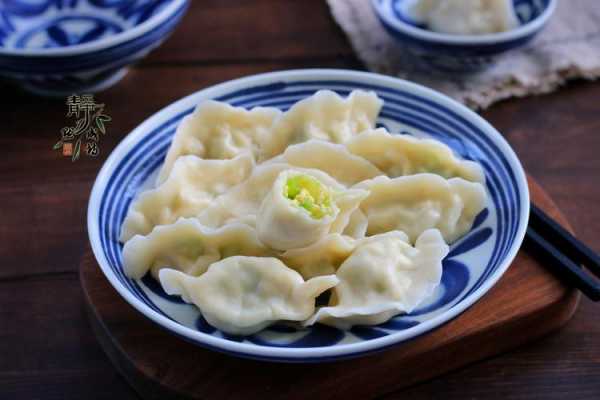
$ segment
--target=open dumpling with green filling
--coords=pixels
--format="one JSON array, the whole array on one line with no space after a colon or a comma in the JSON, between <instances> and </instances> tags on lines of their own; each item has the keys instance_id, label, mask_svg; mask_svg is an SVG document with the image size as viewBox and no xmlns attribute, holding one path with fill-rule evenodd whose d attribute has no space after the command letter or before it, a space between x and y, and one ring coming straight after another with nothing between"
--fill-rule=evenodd
<instances>
[{"instance_id":1,"label":"open dumpling with green filling","mask_svg":"<svg viewBox=\"0 0 600 400\"><path fill-rule=\"evenodd\" d=\"M286 250L304 247L316 242L329 233L340 233L348 223L351 213L368 194L366 190L344 190L336 191L315 177L298 170L290 169L280 173L266 197L262 203L257 216L257 230L259 239L272 248L279 250Z\"/></svg>"},{"instance_id":2,"label":"open dumpling with green filling","mask_svg":"<svg viewBox=\"0 0 600 400\"><path fill-rule=\"evenodd\" d=\"M286 163L275 162L258 165L245 181L215 199L211 205L200 213L197 218L204 225L216 228L230 222L236 221L257 227L259 231L281 229L277 227L283 221L278 218L272 222L267 222L269 209L285 197L284 186L293 195L294 199L286 199L295 207L287 211L298 210L296 217L300 215L317 220L320 226L324 221L330 227L325 233L342 233L349 224L352 215L362 200L368 196L368 189L348 189L327 174L317 169L293 167ZM278 246L272 247L280 250L301 247L317 241L322 235L315 235L312 240L303 244ZM284 178L278 179L289 174L305 176L302 178L294 178L288 183ZM260 229L258 221L261 208L263 216ZM315 202L315 197L324 196L323 201ZM271 246L272 242L267 238L265 243ZM323 191L321 195L317 194L316 188ZM333 214L333 219L329 218L325 214ZM300 222L293 230L300 229ZM310 195L309 186L315 195ZM292 229L290 224L286 224L288 229ZM296 233L288 231L288 236ZM326 200L326 192L330 198ZM269 232L269 237L275 234ZM279 189L272 189L277 185Z\"/></svg>"}]
</instances>

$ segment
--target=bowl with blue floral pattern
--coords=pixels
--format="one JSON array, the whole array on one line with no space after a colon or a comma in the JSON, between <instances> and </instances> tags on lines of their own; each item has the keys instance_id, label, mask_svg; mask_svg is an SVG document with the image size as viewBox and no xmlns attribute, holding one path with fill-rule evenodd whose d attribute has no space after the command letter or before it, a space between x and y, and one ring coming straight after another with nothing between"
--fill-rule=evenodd
<instances>
[{"instance_id":1,"label":"bowl with blue floral pattern","mask_svg":"<svg viewBox=\"0 0 600 400\"><path fill-rule=\"evenodd\" d=\"M471 35L442 33L430 30L426 23L418 20L412 10L416 0L371 0L373 8L381 24L402 49L407 50L422 60L424 65L437 70L456 72L467 72L480 70L493 64L497 56L507 51L525 46L545 27L556 9L557 0L512 0L514 11L517 21L516 28L501 32Z\"/></svg>"},{"instance_id":2,"label":"bowl with blue floral pattern","mask_svg":"<svg viewBox=\"0 0 600 400\"><path fill-rule=\"evenodd\" d=\"M293 70L256 75L231 81L201 90L170 105L144 121L119 144L109 157L96 178L88 206L88 232L95 258L106 277L119 294L139 312L174 335L206 348L241 357L280 362L320 362L355 357L384 350L425 334L456 317L485 295L509 267L523 240L529 216L529 192L524 172L518 158L499 132L474 112L444 95L419 85L398 79L371 73L341 70ZM158 282L148 274L140 279L132 279L124 272L123 245L119 240L121 228L132 200L155 181L180 121L192 112L198 104L206 100L215 100L247 108L260 106L275 107L285 111L293 104L323 89L330 90L344 96L357 89L375 92L384 102L376 123L392 133L433 138L445 143L460 157L479 163L484 170L488 200L485 207L476 218L469 232L451 245L448 255L443 259L441 283L429 297L410 313L397 315L383 324L371 326L354 326L349 331L319 324L308 327L275 324L251 335L237 336L222 332L208 324L196 307L166 293Z\"/></svg>"},{"instance_id":3,"label":"bowl with blue floral pattern","mask_svg":"<svg viewBox=\"0 0 600 400\"><path fill-rule=\"evenodd\" d=\"M175 28L189 6L189 0L6 0L0 3L0 77L7 78L35 94L60 96L75 93L91 93L105 89L119 81L125 75L127 66L139 60L159 45Z\"/></svg>"}]
</instances>

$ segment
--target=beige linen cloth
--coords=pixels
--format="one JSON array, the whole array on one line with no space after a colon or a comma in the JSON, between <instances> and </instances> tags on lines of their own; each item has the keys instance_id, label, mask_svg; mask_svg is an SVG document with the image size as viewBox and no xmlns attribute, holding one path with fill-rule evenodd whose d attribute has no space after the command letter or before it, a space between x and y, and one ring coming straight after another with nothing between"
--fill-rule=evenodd
<instances>
[{"instance_id":1,"label":"beige linen cloth","mask_svg":"<svg viewBox=\"0 0 600 400\"><path fill-rule=\"evenodd\" d=\"M570 79L579 78L593 79L600 76L600 0L559 0L557 10L546 28L531 42L523 48L513 50L502 55L493 66L485 71L463 75L426 71L392 38L383 29L375 15L369 0L328 0L334 18L347 34L354 49L366 66L372 71L396 76L434 88L473 108L486 108L495 102L514 96L519 97L553 91Z\"/></svg>"}]
</instances>

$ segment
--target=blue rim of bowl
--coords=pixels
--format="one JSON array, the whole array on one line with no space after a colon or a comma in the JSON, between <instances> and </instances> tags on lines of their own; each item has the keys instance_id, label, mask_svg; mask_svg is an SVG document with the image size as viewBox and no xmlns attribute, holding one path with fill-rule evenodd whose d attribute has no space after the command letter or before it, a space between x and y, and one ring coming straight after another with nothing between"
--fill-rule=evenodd
<instances>
[{"instance_id":1,"label":"blue rim of bowl","mask_svg":"<svg viewBox=\"0 0 600 400\"><path fill-rule=\"evenodd\" d=\"M413 26L395 17L392 8L393 0L371 0L372 5L377 15L389 28L394 29L412 38L432 43L448 45L473 46L491 45L518 40L524 37L528 37L534 34L542 28L548 21L556 9L557 4L557 0L549 0L549 3L545 10L535 19L510 31L489 34L477 35L455 35L435 32Z\"/></svg>"},{"instance_id":2,"label":"blue rim of bowl","mask_svg":"<svg viewBox=\"0 0 600 400\"><path fill-rule=\"evenodd\" d=\"M131 29L127 29L120 33L86 43L70 46L46 49L7 49L0 46L0 56L31 57L47 57L74 56L116 47L124 43L135 39L143 35L164 23L171 16L180 12L182 8L186 8L189 4L191 0L172 0L171 3L147 20Z\"/></svg>"},{"instance_id":3,"label":"blue rim of bowl","mask_svg":"<svg viewBox=\"0 0 600 400\"><path fill-rule=\"evenodd\" d=\"M145 121L123 139L107 160L98 175L92 191L88 208L88 233L94 254L107 279L125 300L144 315L172 333L196 344L210 349L243 357L274 361L297 362L316 362L355 357L378 351L421 335L457 316L484 295L504 273L516 255L525 234L529 213L529 194L524 172L518 159L508 144L495 129L475 113L451 99L430 89L398 79L365 72L338 70L292 70L262 74L234 80L208 88L184 98L160 111ZM516 226L511 229L512 244L498 257L502 260L491 274L482 276L478 288L471 292L448 310L407 330L394 333L387 336L358 343L321 347L299 348L265 347L231 341L205 334L183 326L153 309L133 294L113 271L102 246L99 221L103 200L110 182L123 159L141 139L150 136L148 132L163 128L190 112L190 106L195 106L195 99L200 93L204 97L226 99L226 93L238 93L271 86L286 81L293 83L300 81L315 84L322 82L341 82L359 87L370 86L389 91L402 90L417 98L454 115L485 134L482 140L487 140L499 149L512 182L515 186L518 207Z\"/></svg>"}]
</instances>

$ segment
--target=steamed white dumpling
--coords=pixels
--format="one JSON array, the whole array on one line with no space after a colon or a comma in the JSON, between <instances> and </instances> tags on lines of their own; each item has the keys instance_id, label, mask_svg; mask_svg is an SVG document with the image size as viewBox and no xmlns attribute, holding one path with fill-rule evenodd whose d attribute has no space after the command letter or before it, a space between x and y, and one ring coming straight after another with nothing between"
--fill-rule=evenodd
<instances>
[{"instance_id":1,"label":"steamed white dumpling","mask_svg":"<svg viewBox=\"0 0 600 400\"><path fill-rule=\"evenodd\" d=\"M367 232L368 224L368 220L363 211L358 208L351 213L347 224L344 229L342 233L347 236L351 237L355 239L360 239L365 237Z\"/></svg>"},{"instance_id":2,"label":"steamed white dumpling","mask_svg":"<svg viewBox=\"0 0 600 400\"><path fill-rule=\"evenodd\" d=\"M273 125L281 113L278 109L257 107L250 110L240 107L234 107L226 103L213 101L206 101L199 104L194 113L184 118L179 125L158 178L158 183L165 182L177 158L183 155L194 155L207 159L230 159L244 152L249 152L260 158L260 143L268 139Z\"/></svg>"},{"instance_id":3,"label":"steamed white dumpling","mask_svg":"<svg viewBox=\"0 0 600 400\"><path fill-rule=\"evenodd\" d=\"M438 230L428 230L418 237L414 248L409 244L405 235L398 231L394 231L364 239L340 267L336 275L340 282L334 289L329 306L320 308L315 315L306 321L304 325L311 325L318 322L348 330L352 325L375 325L385 322L397 314L410 312L431 295L440 282L442 274L442 260L450 250Z\"/></svg>"},{"instance_id":4,"label":"steamed white dumpling","mask_svg":"<svg viewBox=\"0 0 600 400\"><path fill-rule=\"evenodd\" d=\"M204 225L215 227L221 226L229 221L240 221L256 227L256 217L263 201L267 196L278 176L284 171L292 169L290 164L277 162L259 164L245 181L231 189L226 193L216 198L210 206L199 214L198 218ZM337 191L346 188L326 174L318 170L310 169L295 168L295 170L305 173L317 179L328 187Z\"/></svg>"},{"instance_id":5,"label":"steamed white dumpling","mask_svg":"<svg viewBox=\"0 0 600 400\"><path fill-rule=\"evenodd\" d=\"M339 280L333 275L318 277L306 281L295 271L285 266L280 260L273 258L234 256L211 265L207 272L199 277L192 277L176 270L166 269L161 270L159 277L163 288L168 294L181 296L186 302L195 304L209 324L227 333L239 335L250 335L279 320L294 321L303 321L314 313L316 297L337 284Z\"/></svg>"},{"instance_id":6,"label":"steamed white dumpling","mask_svg":"<svg viewBox=\"0 0 600 400\"><path fill-rule=\"evenodd\" d=\"M232 220L241 221L252 226L256 226L256 215L262 202L272 187L274 182L282 171L290 169L290 165L283 163L271 163L267 164L259 164L245 181L229 190L228 192L216 198L210 206L198 215L198 219L202 224L213 227L219 227ZM332 179L328 184L336 184Z\"/></svg>"},{"instance_id":7,"label":"steamed white dumpling","mask_svg":"<svg viewBox=\"0 0 600 400\"><path fill-rule=\"evenodd\" d=\"M411 10L415 19L423 23L432 31L444 33L466 35L488 34L507 31L518 27L518 22L512 0L418 0Z\"/></svg>"},{"instance_id":8,"label":"steamed white dumpling","mask_svg":"<svg viewBox=\"0 0 600 400\"><path fill-rule=\"evenodd\" d=\"M275 249L282 250L304 247L318 241L328 233L340 211L333 198L333 194L330 188L312 176L290 169L279 174L271 189L263 201L258 213L256 226L259 238L262 242Z\"/></svg>"},{"instance_id":9,"label":"steamed white dumpling","mask_svg":"<svg viewBox=\"0 0 600 400\"><path fill-rule=\"evenodd\" d=\"M352 252L356 245L356 240L348 236L337 234L329 234L318 242L307 247L285 251L280 257L289 267L299 272L305 279L332 274L336 272L339 267Z\"/></svg>"},{"instance_id":10,"label":"steamed white dumpling","mask_svg":"<svg viewBox=\"0 0 600 400\"><path fill-rule=\"evenodd\" d=\"M347 224L353 211L358 208L359 203L368 193L364 189L350 190L325 173L315 169L296 168L284 163L265 163L256 167L251 175L245 181L233 188L223 195L216 198L211 205L199 214L198 218L201 223L208 226L217 227L232 221L242 222L255 227L257 226L257 217L261 206L271 190L277 178L282 172L292 170L309 176L317 180L332 192L337 206L340 210L331 226L331 233L341 233Z\"/></svg>"},{"instance_id":11,"label":"steamed white dumpling","mask_svg":"<svg viewBox=\"0 0 600 400\"><path fill-rule=\"evenodd\" d=\"M156 188L143 192L139 196L132 204L122 225L120 240L124 243L136 234L147 235L156 225L165 225L173 223L181 217L193 217L209 206L214 198L224 193L230 188L246 179L252 171L254 165L252 156L248 153L243 153L230 160L205 160L193 155L183 156L177 159L167 180Z\"/></svg>"},{"instance_id":12,"label":"steamed white dumpling","mask_svg":"<svg viewBox=\"0 0 600 400\"><path fill-rule=\"evenodd\" d=\"M304 142L310 139L317 139L337 143L343 143L360 132L374 127L376 118L383 104L374 92L367 92L359 90L353 91L348 97L344 98L331 90L320 90L312 96L298 102L291 107L276 123L273 128L272 134L264 144L264 157L269 158L281 154L289 145Z\"/></svg>"},{"instance_id":13,"label":"steamed white dumpling","mask_svg":"<svg viewBox=\"0 0 600 400\"><path fill-rule=\"evenodd\" d=\"M370 162L363 158L350 153L344 145L318 140L311 139L309 141L289 146L282 155L275 159L289 164L296 167L316 169L323 171L344 185L352 185L368 179L370 179L382 174L382 172Z\"/></svg>"},{"instance_id":14,"label":"steamed white dumpling","mask_svg":"<svg viewBox=\"0 0 600 400\"><path fill-rule=\"evenodd\" d=\"M357 187L368 189L371 194L362 202L360 207L367 217L368 221L367 235L371 235L396 230L404 231L412 242L427 229L435 228L440 230L446 242L451 243L466 234L471 228L476 216L486 207L486 193L484 187L480 183L470 182L460 178L454 178L447 180L435 174L419 174L391 179L383 176L361 183Z\"/></svg>"},{"instance_id":15,"label":"steamed white dumpling","mask_svg":"<svg viewBox=\"0 0 600 400\"><path fill-rule=\"evenodd\" d=\"M272 248L279 250L284 250L305 247L320 240L329 233L341 233L348 224L351 215L358 207L361 201L368 195L368 191L359 189L341 190L337 191L315 177L294 168L281 172L273 184L271 189L264 199L258 212L256 226L259 239Z\"/></svg>"},{"instance_id":16,"label":"steamed white dumpling","mask_svg":"<svg viewBox=\"0 0 600 400\"><path fill-rule=\"evenodd\" d=\"M334 194L333 198L336 206L341 210L331 226L329 233L343 233L355 237L361 237L360 234L362 227L358 226L350 226L351 222L354 223L353 217L364 199L369 195L369 191L364 188L354 188L341 191Z\"/></svg>"},{"instance_id":17,"label":"steamed white dumpling","mask_svg":"<svg viewBox=\"0 0 600 400\"><path fill-rule=\"evenodd\" d=\"M426 172L440 175L446 178L460 177L470 181L484 183L485 179L483 171L480 165L474 162L458 158L448 146L436 140L416 138L408 135L391 134L382 128L359 134L346 144L350 152L369 161L390 177L394 177Z\"/></svg>"},{"instance_id":18,"label":"steamed white dumpling","mask_svg":"<svg viewBox=\"0 0 600 400\"><path fill-rule=\"evenodd\" d=\"M226 257L234 255L259 256L271 255L272 251L266 248L258 239L254 228L240 223L232 223L216 229L203 226L196 219L180 219L175 224L155 227L148 236L136 235L125 244L123 251L123 262L125 274L131 278L137 279L141 278L150 270L154 277L158 277L159 270L166 267L177 269L191 275L199 275L205 272L209 265Z\"/></svg>"}]
</instances>

